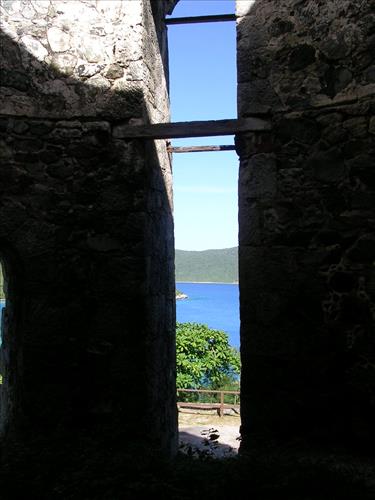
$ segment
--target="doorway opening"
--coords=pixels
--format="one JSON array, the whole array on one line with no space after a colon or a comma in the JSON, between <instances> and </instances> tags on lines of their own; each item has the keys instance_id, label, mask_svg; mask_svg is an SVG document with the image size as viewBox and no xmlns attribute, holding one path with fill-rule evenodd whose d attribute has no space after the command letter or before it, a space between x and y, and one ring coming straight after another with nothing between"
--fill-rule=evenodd
<instances>
[{"instance_id":1,"label":"doorway opening","mask_svg":"<svg viewBox=\"0 0 375 500\"><path fill-rule=\"evenodd\" d=\"M4 267L2 262L0 259L0 351L2 348L3 341L4 321L6 301L6 288L4 271ZM2 379L2 363L0 357L0 384L2 385L3 380Z\"/></svg>"},{"instance_id":2,"label":"doorway opening","mask_svg":"<svg viewBox=\"0 0 375 500\"><path fill-rule=\"evenodd\" d=\"M237 452L240 421L240 363L238 265L238 159L234 149L234 136L193 139L174 139L170 149L173 153L176 290L176 317L177 396L179 413L180 441L190 441L185 426L195 423L198 428L194 432L204 433L213 427L221 428L229 423L233 426L233 435L224 442L222 436L209 441L223 446L216 448L222 453ZM236 52L235 1L201 1L180 0L168 22L170 86L172 121L236 119ZM208 435L201 434L201 442L206 444ZM198 20L206 15L211 16L211 21Z\"/></svg>"},{"instance_id":3,"label":"doorway opening","mask_svg":"<svg viewBox=\"0 0 375 500\"><path fill-rule=\"evenodd\" d=\"M6 315L7 283L6 270L2 260L0 258L0 436L4 432L7 422L7 417L9 413L9 400L6 369L7 370L6 364L8 353L9 355L4 337L4 333L6 333Z\"/></svg>"}]
</instances>

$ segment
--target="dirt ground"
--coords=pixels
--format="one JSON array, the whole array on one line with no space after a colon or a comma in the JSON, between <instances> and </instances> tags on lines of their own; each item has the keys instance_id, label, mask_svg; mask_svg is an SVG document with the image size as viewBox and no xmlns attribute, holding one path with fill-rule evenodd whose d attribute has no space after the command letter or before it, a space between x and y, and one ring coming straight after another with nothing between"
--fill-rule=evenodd
<instances>
[{"instance_id":1,"label":"dirt ground","mask_svg":"<svg viewBox=\"0 0 375 500\"><path fill-rule=\"evenodd\" d=\"M239 435L240 420L239 416L224 415L224 418L217 415L210 415L198 413L189 413L179 411L179 441L180 451L189 455L197 457L207 457L217 458L232 457L237 455L240 442L240 433Z\"/></svg>"}]
</instances>

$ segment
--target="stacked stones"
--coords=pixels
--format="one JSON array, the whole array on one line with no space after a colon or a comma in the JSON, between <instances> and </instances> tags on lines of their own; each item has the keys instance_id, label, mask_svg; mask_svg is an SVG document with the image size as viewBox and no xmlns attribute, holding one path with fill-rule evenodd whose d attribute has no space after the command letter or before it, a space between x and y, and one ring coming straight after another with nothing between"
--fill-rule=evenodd
<instances>
[{"instance_id":1,"label":"stacked stones","mask_svg":"<svg viewBox=\"0 0 375 500\"><path fill-rule=\"evenodd\" d=\"M68 116L107 116L113 118L143 118L153 109L157 122L165 121L168 116L164 109L168 100L165 87L159 85L163 80L161 58L151 30L144 24L147 12L139 2L111 0L87 1L7 0L1 2L1 28L8 41L5 46L7 66L2 69L2 84L6 106L2 111L10 113L16 108L29 116L55 117L57 112Z\"/></svg>"},{"instance_id":2,"label":"stacked stones","mask_svg":"<svg viewBox=\"0 0 375 500\"><path fill-rule=\"evenodd\" d=\"M243 138L237 142L241 158L240 179L240 263L242 354L248 366L244 364L242 376L243 447L249 446L251 435L264 432L289 438L296 435L366 444L374 441L375 391L375 287L374 261L375 257L375 182L374 169L375 141L374 126L375 96L375 18L373 1L332 0L299 2L284 0L266 1L238 1L238 47L239 115L270 114L274 122L273 133Z\"/></svg>"},{"instance_id":3,"label":"stacked stones","mask_svg":"<svg viewBox=\"0 0 375 500\"><path fill-rule=\"evenodd\" d=\"M6 327L4 333L2 370L4 382L1 394L1 434L17 433L21 425L45 432L100 425L103 433L120 434L131 428L131 438L138 439L136 429L154 428L155 445L169 453L176 448L176 415L174 371L161 369L174 364L174 316L173 233L170 164L164 141L147 144L115 138L111 131L119 120L133 123L169 121L168 94L151 5L148 0L16 1L2 0L0 4L2 40L0 142L1 158L0 181L0 250L9 278ZM128 401L139 410L137 415L129 411ZM156 15L165 16L161 8Z\"/></svg>"}]
</instances>

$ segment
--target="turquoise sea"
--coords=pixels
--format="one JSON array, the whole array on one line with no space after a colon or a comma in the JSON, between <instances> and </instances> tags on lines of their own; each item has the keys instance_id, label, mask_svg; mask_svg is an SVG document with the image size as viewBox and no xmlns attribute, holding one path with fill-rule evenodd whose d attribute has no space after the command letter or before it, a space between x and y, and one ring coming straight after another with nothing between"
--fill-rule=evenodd
<instances>
[{"instance_id":1,"label":"turquoise sea","mask_svg":"<svg viewBox=\"0 0 375 500\"><path fill-rule=\"evenodd\" d=\"M240 344L239 333L240 326L239 311L239 289L238 284L204 283L176 282L176 288L188 296L188 299L182 299L176 300L176 314L178 322L195 322L205 324L211 328L225 331L229 337L229 343L233 346L239 348Z\"/></svg>"}]
</instances>

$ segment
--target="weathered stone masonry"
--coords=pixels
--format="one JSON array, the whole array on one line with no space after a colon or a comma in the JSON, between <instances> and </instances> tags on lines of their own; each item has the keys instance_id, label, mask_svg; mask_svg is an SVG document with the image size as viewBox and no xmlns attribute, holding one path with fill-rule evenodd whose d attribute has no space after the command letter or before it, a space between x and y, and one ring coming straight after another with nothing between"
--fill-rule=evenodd
<instances>
[{"instance_id":1,"label":"weathered stone masonry","mask_svg":"<svg viewBox=\"0 0 375 500\"><path fill-rule=\"evenodd\" d=\"M238 104L240 117L257 113L271 116L274 133L237 138L240 160L240 267L242 378L242 450L248 449L256 436L286 438L300 436L339 443L368 445L374 442L375 390L374 284L375 236L375 118L375 3L371 0L353 2L345 0L314 1L268 0L237 1L238 29Z\"/></svg>"},{"instance_id":2,"label":"weathered stone masonry","mask_svg":"<svg viewBox=\"0 0 375 500\"><path fill-rule=\"evenodd\" d=\"M7 275L7 304L0 364L5 381L1 389L1 436L6 444L11 437L22 440L32 433L50 440L51 433L74 439L74 431L112 443L146 442L172 455L176 450L176 426L174 339L174 282L171 168L164 141L122 140L115 131L120 123L168 122L168 110L165 13L173 8L175 1L121 0L1 0L0 117L0 253ZM375 192L374 179L375 128L374 119L374 0L328 0L238 0L238 100L240 117L264 115L273 120L273 132L237 136L240 165L239 196L242 383L242 451L248 450L259 436L291 439L296 436L345 444L370 444L374 442L375 368L374 317Z\"/></svg>"},{"instance_id":3,"label":"weathered stone masonry","mask_svg":"<svg viewBox=\"0 0 375 500\"><path fill-rule=\"evenodd\" d=\"M97 426L114 437L132 429L130 436L137 440L146 428L153 429L154 444L170 453L176 448L175 376L174 369L174 314L173 231L170 163L163 140L148 143L115 139L114 131L119 120L133 123L169 121L168 97L159 45L166 44L165 31L157 34L149 1L74 1L5 1L1 3L1 85L0 252L8 275L8 296L2 351L1 430L3 437L19 433L20 429L65 432L69 429ZM163 2L154 14L157 25L174 2Z\"/></svg>"}]
</instances>

